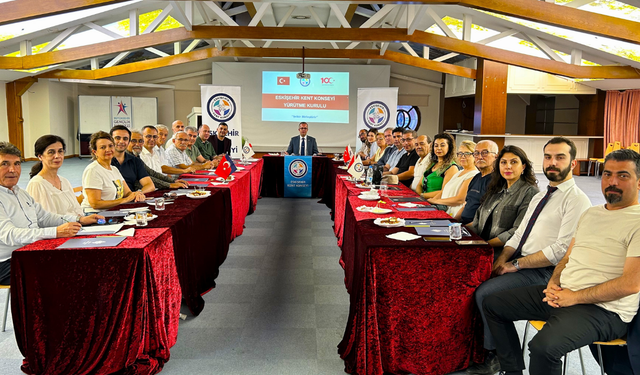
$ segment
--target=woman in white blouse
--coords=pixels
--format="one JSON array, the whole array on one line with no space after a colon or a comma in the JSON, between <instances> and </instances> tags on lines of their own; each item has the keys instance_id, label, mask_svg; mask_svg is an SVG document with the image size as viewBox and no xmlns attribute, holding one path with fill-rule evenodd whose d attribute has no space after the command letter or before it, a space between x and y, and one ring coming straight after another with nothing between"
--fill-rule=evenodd
<instances>
[{"instance_id":1,"label":"woman in white blouse","mask_svg":"<svg viewBox=\"0 0 640 375\"><path fill-rule=\"evenodd\" d=\"M447 213L454 217L457 213L464 205L469 185L472 178L479 172L475 166L475 159L473 155L475 149L476 143L469 141L463 141L460 146L457 156L459 165L464 168L455 173L439 193L435 197L428 199L429 203L448 206Z\"/></svg>"},{"instance_id":2,"label":"woman in white blouse","mask_svg":"<svg viewBox=\"0 0 640 375\"><path fill-rule=\"evenodd\" d=\"M69 181L65 178L58 175L58 170L62 166L66 150L66 146L64 141L61 137L54 135L44 135L37 140L34 145L35 153L39 160L32 168L30 174L31 178L26 188L27 192L47 211L63 215L83 215L83 211L80 205Z\"/></svg>"},{"instance_id":3,"label":"woman in white blouse","mask_svg":"<svg viewBox=\"0 0 640 375\"><path fill-rule=\"evenodd\" d=\"M144 194L139 191L132 192L119 171L116 167L111 165L111 161L113 157L115 148L113 139L107 132L100 131L91 135L90 142L91 151L95 160L84 169L82 180L84 200L81 205L85 212L93 212L105 210L121 204L136 200L137 202L146 200Z\"/></svg>"}]
</instances>

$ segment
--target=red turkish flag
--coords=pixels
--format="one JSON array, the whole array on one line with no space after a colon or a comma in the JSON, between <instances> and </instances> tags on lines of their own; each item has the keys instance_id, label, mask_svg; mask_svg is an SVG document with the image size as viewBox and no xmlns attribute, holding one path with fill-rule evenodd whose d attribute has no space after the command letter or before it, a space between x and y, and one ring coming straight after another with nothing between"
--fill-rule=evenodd
<instances>
[{"instance_id":1,"label":"red turkish flag","mask_svg":"<svg viewBox=\"0 0 640 375\"><path fill-rule=\"evenodd\" d=\"M357 158L356 157L352 157L347 169L351 168L352 166L355 162Z\"/></svg>"},{"instance_id":2,"label":"red turkish flag","mask_svg":"<svg viewBox=\"0 0 640 375\"><path fill-rule=\"evenodd\" d=\"M277 77L277 85L290 85L290 77Z\"/></svg>"},{"instance_id":3,"label":"red turkish flag","mask_svg":"<svg viewBox=\"0 0 640 375\"><path fill-rule=\"evenodd\" d=\"M224 179L228 178L232 171L229 161L227 161L225 157L220 162L215 172L216 175Z\"/></svg>"},{"instance_id":4,"label":"red turkish flag","mask_svg":"<svg viewBox=\"0 0 640 375\"><path fill-rule=\"evenodd\" d=\"M344 161L348 162L349 161L351 160L350 149L350 148L348 145L345 149L345 151L343 157Z\"/></svg>"}]
</instances>

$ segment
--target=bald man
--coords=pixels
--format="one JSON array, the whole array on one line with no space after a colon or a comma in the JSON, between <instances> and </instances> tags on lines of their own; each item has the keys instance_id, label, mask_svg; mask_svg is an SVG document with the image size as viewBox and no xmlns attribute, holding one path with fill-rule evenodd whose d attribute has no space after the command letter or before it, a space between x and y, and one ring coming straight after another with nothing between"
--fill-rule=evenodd
<instances>
[{"instance_id":1,"label":"bald man","mask_svg":"<svg viewBox=\"0 0 640 375\"><path fill-rule=\"evenodd\" d=\"M474 176L469 185L466 199L464 209L459 211L455 218L459 220L464 224L472 222L477 210L480 205L480 201L485 192L490 181L494 165L499 149L495 142L488 140L483 140L478 143L474 153L475 165L480 172Z\"/></svg>"},{"instance_id":2,"label":"bald man","mask_svg":"<svg viewBox=\"0 0 640 375\"><path fill-rule=\"evenodd\" d=\"M165 147L167 149L175 147L175 143L173 142L177 133L181 131L185 131L185 127L184 123L180 120L175 120L172 124L172 137L168 143Z\"/></svg>"}]
</instances>

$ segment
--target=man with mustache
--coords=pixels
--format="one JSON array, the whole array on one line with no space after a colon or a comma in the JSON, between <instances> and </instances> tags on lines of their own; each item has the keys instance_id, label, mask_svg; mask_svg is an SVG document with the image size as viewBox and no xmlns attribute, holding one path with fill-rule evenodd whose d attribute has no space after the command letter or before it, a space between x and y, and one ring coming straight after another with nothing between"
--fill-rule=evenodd
<instances>
[{"instance_id":1,"label":"man with mustache","mask_svg":"<svg viewBox=\"0 0 640 375\"><path fill-rule=\"evenodd\" d=\"M571 172L576 165L576 147L572 141L563 137L554 137L544 147L543 171L549 182L548 190L540 192L532 198L524 218L515 233L505 245L503 251L494 262L492 278L481 285L476 291L475 298L484 322L484 346L489 352L484 363L475 365L467 369L467 374L493 374L501 368L495 353L496 345L487 325L487 321L481 307L486 297L500 291L532 285L547 285L555 266L565 255L579 219L584 211L592 206L586 194L576 186Z\"/></svg>"},{"instance_id":2,"label":"man with mustache","mask_svg":"<svg viewBox=\"0 0 640 375\"><path fill-rule=\"evenodd\" d=\"M530 359L529 374L534 375L555 375L561 373L562 358L566 353L597 341L608 341L623 337L627 332L628 325L637 313L640 297L640 208L638 200L640 188L640 155L634 151L622 149L608 154L605 160L601 187L607 203L589 208L580 218L571 242L565 254L556 267L547 285L537 285L507 290L490 295L485 300L483 306L489 328L496 342L496 349L501 369L508 375L521 375L525 367L518 335L512 322L519 320L539 320L547 322L529 343ZM629 354L639 349L631 347L633 341L629 341Z\"/></svg>"}]
</instances>

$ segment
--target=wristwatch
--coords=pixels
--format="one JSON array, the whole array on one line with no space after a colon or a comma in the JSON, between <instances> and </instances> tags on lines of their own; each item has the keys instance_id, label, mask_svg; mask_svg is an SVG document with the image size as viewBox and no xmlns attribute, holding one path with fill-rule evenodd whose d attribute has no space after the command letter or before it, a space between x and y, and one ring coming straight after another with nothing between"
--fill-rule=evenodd
<instances>
[{"instance_id":1,"label":"wristwatch","mask_svg":"<svg viewBox=\"0 0 640 375\"><path fill-rule=\"evenodd\" d=\"M515 259L511 261L511 263L518 271L522 269L520 268L519 264L518 259Z\"/></svg>"}]
</instances>

